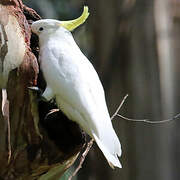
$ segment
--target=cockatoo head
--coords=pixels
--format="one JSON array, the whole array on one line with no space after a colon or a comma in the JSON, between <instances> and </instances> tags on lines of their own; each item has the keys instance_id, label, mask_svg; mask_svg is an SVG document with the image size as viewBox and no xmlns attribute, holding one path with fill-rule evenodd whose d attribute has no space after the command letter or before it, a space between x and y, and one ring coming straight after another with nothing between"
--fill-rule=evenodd
<instances>
[{"instance_id":1,"label":"cockatoo head","mask_svg":"<svg viewBox=\"0 0 180 180\"><path fill-rule=\"evenodd\" d=\"M52 19L45 19L39 20L34 22L31 26L32 31L39 36L43 35L47 35L53 33L59 29L61 29L65 31L71 31L73 30L80 25L85 22L85 21L89 15L88 8L87 6L84 6L84 10L82 14L79 18L73 20L65 21L60 21Z\"/></svg>"},{"instance_id":2,"label":"cockatoo head","mask_svg":"<svg viewBox=\"0 0 180 180\"><path fill-rule=\"evenodd\" d=\"M39 20L35 22L31 25L31 28L34 33L38 35L45 34L50 34L56 31L60 26L60 21L51 19L42 19L44 20Z\"/></svg>"}]
</instances>

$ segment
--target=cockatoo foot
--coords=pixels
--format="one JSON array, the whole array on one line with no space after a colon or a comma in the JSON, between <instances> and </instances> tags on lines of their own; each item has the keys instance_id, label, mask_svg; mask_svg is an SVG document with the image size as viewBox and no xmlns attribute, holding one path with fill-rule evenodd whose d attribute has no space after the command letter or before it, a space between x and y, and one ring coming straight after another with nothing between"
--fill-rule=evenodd
<instances>
[{"instance_id":1,"label":"cockatoo foot","mask_svg":"<svg viewBox=\"0 0 180 180\"><path fill-rule=\"evenodd\" d=\"M46 101L47 103L47 100L42 96L43 92L43 90L36 86L31 86L33 87L28 87L29 91L30 89L31 91L36 93L37 95L37 99L38 103L40 101Z\"/></svg>"}]
</instances>

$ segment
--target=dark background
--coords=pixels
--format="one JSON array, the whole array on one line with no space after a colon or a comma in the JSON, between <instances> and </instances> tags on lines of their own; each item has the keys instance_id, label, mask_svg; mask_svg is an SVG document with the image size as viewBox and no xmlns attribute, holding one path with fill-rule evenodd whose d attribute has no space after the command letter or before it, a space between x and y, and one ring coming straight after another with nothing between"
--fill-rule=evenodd
<instances>
[{"instance_id":1,"label":"dark background","mask_svg":"<svg viewBox=\"0 0 180 180\"><path fill-rule=\"evenodd\" d=\"M24 0L25 4L34 9L40 14L42 18L52 18L62 20L74 19L82 13L84 4L89 6L90 15L86 23L73 32L76 41L83 52L94 65L101 79L105 89L108 107L111 115L113 114L125 95L129 94L128 98L120 111L121 115L137 119L142 119L147 118L153 121L171 118L180 112L180 62L179 58L180 50L180 0L85 0ZM95 145L94 145L85 161L81 170L76 177L79 180L163 180L180 180L180 144L179 119L165 123L153 124L138 122L130 122L117 117L113 120L113 124L121 142L123 153L120 159L124 168L112 170L109 166L102 154Z\"/></svg>"}]
</instances>

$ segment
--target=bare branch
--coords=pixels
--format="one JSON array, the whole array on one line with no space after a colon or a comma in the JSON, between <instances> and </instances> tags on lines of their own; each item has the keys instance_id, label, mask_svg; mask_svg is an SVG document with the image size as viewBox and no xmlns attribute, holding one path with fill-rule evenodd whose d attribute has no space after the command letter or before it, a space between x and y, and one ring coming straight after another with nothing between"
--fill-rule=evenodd
<instances>
[{"instance_id":1,"label":"bare branch","mask_svg":"<svg viewBox=\"0 0 180 180\"><path fill-rule=\"evenodd\" d=\"M176 115L172 118L164 120L154 121L146 119L141 119L137 120L139 119L134 119L128 118L122 115L118 114L116 115L119 117L120 117L125 120L135 122L142 122L152 124L157 124L164 123L176 120L177 119L180 117L180 113Z\"/></svg>"},{"instance_id":2,"label":"bare branch","mask_svg":"<svg viewBox=\"0 0 180 180\"><path fill-rule=\"evenodd\" d=\"M88 143L86 148L82 155L81 154L80 162L78 166L73 173L68 179L69 180L71 180L77 173L82 167L82 165L87 155L93 144L94 140L92 138Z\"/></svg>"},{"instance_id":3,"label":"bare branch","mask_svg":"<svg viewBox=\"0 0 180 180\"><path fill-rule=\"evenodd\" d=\"M113 120L116 115L117 117L117 115L124 103L128 96L128 95L127 93L125 97L124 95L124 97L117 109L113 115L112 114L111 120Z\"/></svg>"},{"instance_id":4,"label":"bare branch","mask_svg":"<svg viewBox=\"0 0 180 180\"><path fill-rule=\"evenodd\" d=\"M128 93L123 99L121 103L111 118L111 120L116 116L117 116L125 120L135 122L142 122L152 124L157 124L164 123L176 120L177 119L180 117L180 113L176 115L172 118L171 118L164 120L154 121L147 119L136 119L128 118L120 114L117 113L119 112L121 108L128 96Z\"/></svg>"},{"instance_id":5,"label":"bare branch","mask_svg":"<svg viewBox=\"0 0 180 180\"><path fill-rule=\"evenodd\" d=\"M148 119L134 119L128 118L120 114L118 114L118 113L123 105L128 96L128 93L123 99L122 101L113 115L112 114L111 120L113 120L115 116L121 117L123 119L128 121L137 122L141 122L153 124L156 124L168 122L175 120L180 117L180 113L175 116L172 118L164 120L157 121L153 121Z\"/></svg>"}]
</instances>

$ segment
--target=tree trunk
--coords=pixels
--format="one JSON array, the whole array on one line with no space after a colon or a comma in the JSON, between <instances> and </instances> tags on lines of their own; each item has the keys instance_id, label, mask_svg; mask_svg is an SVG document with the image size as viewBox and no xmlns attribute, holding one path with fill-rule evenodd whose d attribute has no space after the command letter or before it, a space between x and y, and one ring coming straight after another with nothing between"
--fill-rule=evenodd
<instances>
[{"instance_id":1,"label":"tree trunk","mask_svg":"<svg viewBox=\"0 0 180 180\"><path fill-rule=\"evenodd\" d=\"M43 89L45 86L42 75L38 75L39 69L37 61L38 51L38 39L34 34L31 38L30 21L41 18L32 9L28 8L22 4L21 0L0 0L0 91L0 148L0 179L27 179L59 179L64 172L73 164L83 146L85 138L78 125L68 120L66 116L63 115L61 111L49 112L56 107L52 104L45 102L37 102L35 93L28 90L28 86L39 86Z\"/></svg>"}]
</instances>

